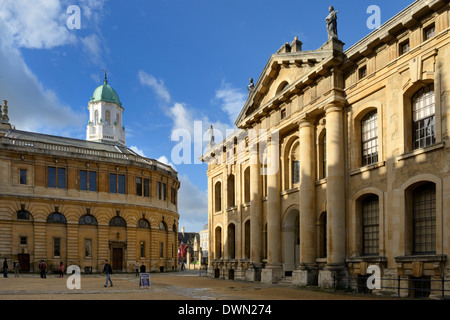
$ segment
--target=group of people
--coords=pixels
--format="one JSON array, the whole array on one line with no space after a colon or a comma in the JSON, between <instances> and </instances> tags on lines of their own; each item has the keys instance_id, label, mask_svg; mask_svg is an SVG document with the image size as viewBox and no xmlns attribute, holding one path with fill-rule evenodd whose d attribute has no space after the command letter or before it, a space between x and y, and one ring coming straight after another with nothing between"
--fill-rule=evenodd
<instances>
[{"instance_id":1,"label":"group of people","mask_svg":"<svg viewBox=\"0 0 450 320\"><path fill-rule=\"evenodd\" d=\"M113 272L112 268L108 260L105 260L105 264L103 270L106 275L106 282L104 287L107 287L109 282L111 287L114 286L111 279L111 275ZM40 271L40 277L46 280L47 269L47 265L45 261L41 260L38 266ZM145 273L147 269L143 261L140 267L137 260L135 265L136 271L136 277L141 273ZM59 278L64 278L64 263L61 261L58 270ZM3 263L3 269L4 277L8 277L8 265L6 257ZM14 260L14 266L15 276L18 277L19 275L19 262Z\"/></svg>"},{"instance_id":2,"label":"group of people","mask_svg":"<svg viewBox=\"0 0 450 320\"><path fill-rule=\"evenodd\" d=\"M9 266L8 265L7 260L5 257L3 264L3 275L6 279L8 276L8 270ZM15 277L19 277L19 260L18 262L17 260L13 262L13 268L15 276Z\"/></svg>"}]
</instances>

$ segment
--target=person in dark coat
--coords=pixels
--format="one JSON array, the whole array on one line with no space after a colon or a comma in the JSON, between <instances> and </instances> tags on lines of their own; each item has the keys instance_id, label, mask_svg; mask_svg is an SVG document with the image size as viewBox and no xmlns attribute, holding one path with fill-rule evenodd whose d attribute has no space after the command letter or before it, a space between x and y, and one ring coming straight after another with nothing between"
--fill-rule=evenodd
<instances>
[{"instance_id":1,"label":"person in dark coat","mask_svg":"<svg viewBox=\"0 0 450 320\"><path fill-rule=\"evenodd\" d=\"M8 277L7 273L8 267L7 260L5 257L3 264L3 271L5 279L7 277Z\"/></svg>"},{"instance_id":2,"label":"person in dark coat","mask_svg":"<svg viewBox=\"0 0 450 320\"><path fill-rule=\"evenodd\" d=\"M103 271L106 275L106 282L104 286L105 287L107 287L108 283L109 280L110 284L111 288L113 285L113 284L111 280L112 268L108 261L109 260L105 260L105 265Z\"/></svg>"}]
</instances>

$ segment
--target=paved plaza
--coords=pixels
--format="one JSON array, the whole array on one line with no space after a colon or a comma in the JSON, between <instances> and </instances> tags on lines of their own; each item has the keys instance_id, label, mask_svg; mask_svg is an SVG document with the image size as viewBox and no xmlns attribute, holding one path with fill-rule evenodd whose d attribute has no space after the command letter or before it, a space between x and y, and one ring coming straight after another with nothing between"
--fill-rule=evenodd
<instances>
[{"instance_id":1,"label":"paved plaza","mask_svg":"<svg viewBox=\"0 0 450 320\"><path fill-rule=\"evenodd\" d=\"M274 285L232 280L214 279L201 275L196 271L156 273L150 273L151 287L141 289L139 285L139 278L132 274L112 274L113 287L104 287L106 278L103 274L81 275L81 289L71 289L67 287L67 275L61 278L54 274L48 274L46 279L41 279L38 274L21 274L18 278L11 274L6 278L0 277L0 300L7 300L132 300L277 300L360 300L393 299L393 298L370 295L364 295L329 291L307 288L299 288L286 285Z\"/></svg>"}]
</instances>

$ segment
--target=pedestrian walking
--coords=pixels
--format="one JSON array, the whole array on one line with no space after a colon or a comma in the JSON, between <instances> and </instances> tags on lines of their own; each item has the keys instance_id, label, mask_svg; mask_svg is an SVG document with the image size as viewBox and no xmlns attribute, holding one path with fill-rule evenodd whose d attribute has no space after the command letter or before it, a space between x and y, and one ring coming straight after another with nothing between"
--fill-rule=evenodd
<instances>
[{"instance_id":1,"label":"pedestrian walking","mask_svg":"<svg viewBox=\"0 0 450 320\"><path fill-rule=\"evenodd\" d=\"M8 267L7 260L5 257L3 264L3 269L4 277L6 278L8 277L7 273Z\"/></svg>"},{"instance_id":2,"label":"pedestrian walking","mask_svg":"<svg viewBox=\"0 0 450 320\"><path fill-rule=\"evenodd\" d=\"M111 288L113 285L113 284L111 280L112 268L108 261L109 260L105 260L105 265L103 271L106 275L106 282L104 286L105 287L107 287L108 283L109 280L110 284Z\"/></svg>"},{"instance_id":3,"label":"pedestrian walking","mask_svg":"<svg viewBox=\"0 0 450 320\"><path fill-rule=\"evenodd\" d=\"M64 264L61 260L60 264L58 272L59 272L59 278L63 278L64 274Z\"/></svg>"},{"instance_id":4,"label":"pedestrian walking","mask_svg":"<svg viewBox=\"0 0 450 320\"><path fill-rule=\"evenodd\" d=\"M40 276L41 278L46 279L46 271L47 267L45 261L43 260L41 260L40 264L39 262Z\"/></svg>"},{"instance_id":5,"label":"pedestrian walking","mask_svg":"<svg viewBox=\"0 0 450 320\"><path fill-rule=\"evenodd\" d=\"M19 269L20 265L18 260L17 260L13 262L13 265L15 277L19 277Z\"/></svg>"},{"instance_id":6,"label":"pedestrian walking","mask_svg":"<svg viewBox=\"0 0 450 320\"><path fill-rule=\"evenodd\" d=\"M135 276L138 277L139 275L139 265L138 261L136 261L135 266Z\"/></svg>"}]
</instances>

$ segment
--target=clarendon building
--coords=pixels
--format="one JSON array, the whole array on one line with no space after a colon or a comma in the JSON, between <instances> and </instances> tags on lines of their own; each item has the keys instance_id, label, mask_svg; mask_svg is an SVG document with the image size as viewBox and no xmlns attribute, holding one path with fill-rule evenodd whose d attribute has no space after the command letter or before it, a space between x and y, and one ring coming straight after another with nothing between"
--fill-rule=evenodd
<instances>
[{"instance_id":1,"label":"clarendon building","mask_svg":"<svg viewBox=\"0 0 450 320\"><path fill-rule=\"evenodd\" d=\"M441 288L440 278L450 279L450 186L449 162L450 106L450 65L449 0L416 1L344 52L344 43L334 36L316 51L302 51L302 44L297 38L291 43L284 44L268 61L257 82L249 86L249 97L235 123L238 130L203 153L202 159L208 164L209 276L275 283L289 279L297 286L315 285L328 289L344 278L368 279L368 266L379 267L382 287L397 286L389 279L418 279L420 285ZM409 288L418 282L401 281L402 295L408 294ZM269 165L278 170L266 170Z\"/></svg>"},{"instance_id":2,"label":"clarendon building","mask_svg":"<svg viewBox=\"0 0 450 320\"><path fill-rule=\"evenodd\" d=\"M62 261L66 266L76 265L84 272L101 272L107 258L115 271L134 271L136 261L140 264L144 262L148 270L155 271L173 270L177 268L177 238L178 226L177 193L180 185L176 172L171 167L154 160L143 157L126 147L125 130L122 117L124 109L116 91L108 85L105 76L105 83L97 88L88 104L89 114L86 141L17 130L9 123L7 101L4 101L0 131L0 258L6 258L11 271L13 261L20 261L20 271L37 271L39 262L44 259L50 272L56 270Z\"/></svg>"}]
</instances>

